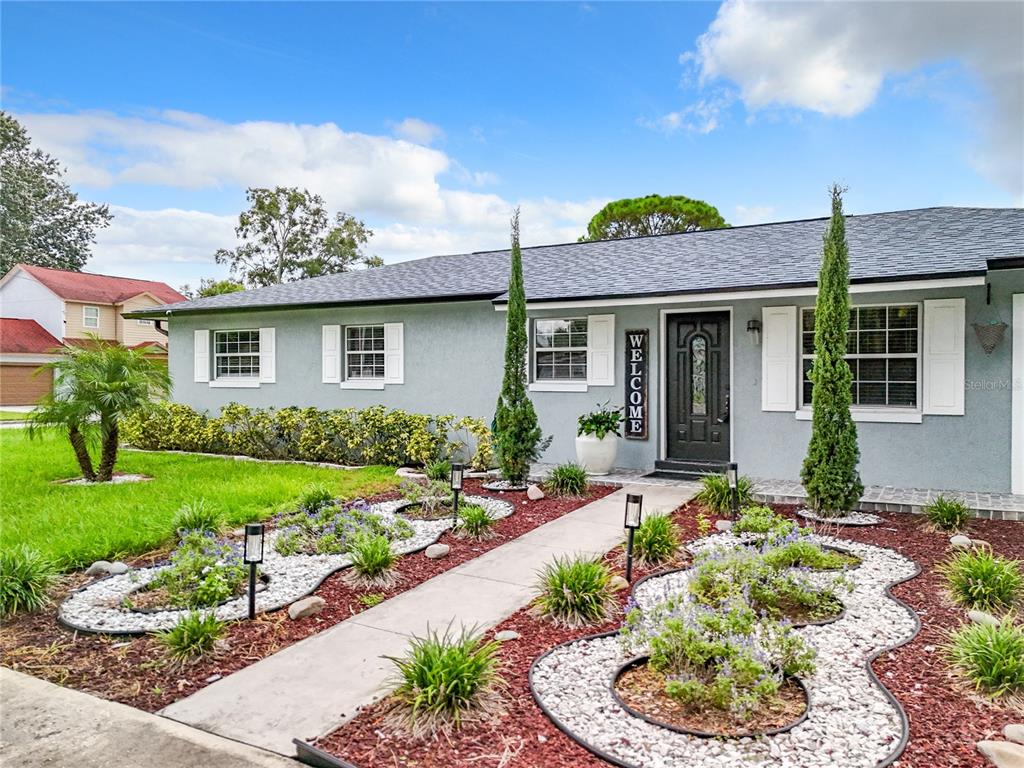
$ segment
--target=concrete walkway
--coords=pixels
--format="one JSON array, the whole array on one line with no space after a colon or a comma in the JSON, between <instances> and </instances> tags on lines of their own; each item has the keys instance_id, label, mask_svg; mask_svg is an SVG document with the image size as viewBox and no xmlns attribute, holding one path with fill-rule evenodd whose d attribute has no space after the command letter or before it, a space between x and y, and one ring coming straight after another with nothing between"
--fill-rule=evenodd
<instances>
[{"instance_id":1,"label":"concrete walkway","mask_svg":"<svg viewBox=\"0 0 1024 768\"><path fill-rule=\"evenodd\" d=\"M492 627L532 600L536 571L555 557L581 553L604 553L621 542L625 493L643 492L645 513L671 511L691 498L693 488L644 486L624 488L534 530L337 625L231 675L164 709L163 715L221 735L288 755L294 755L293 737L309 741L336 728L381 695L394 666L384 656L403 656L411 635L424 635L428 629L475 627L482 630Z\"/></svg>"},{"instance_id":2,"label":"concrete walkway","mask_svg":"<svg viewBox=\"0 0 1024 768\"><path fill-rule=\"evenodd\" d=\"M293 768L296 763L279 755L226 739L123 705L59 686L4 668L0 670L0 765L21 768L137 768L144 766L171 768Z\"/></svg>"}]
</instances>

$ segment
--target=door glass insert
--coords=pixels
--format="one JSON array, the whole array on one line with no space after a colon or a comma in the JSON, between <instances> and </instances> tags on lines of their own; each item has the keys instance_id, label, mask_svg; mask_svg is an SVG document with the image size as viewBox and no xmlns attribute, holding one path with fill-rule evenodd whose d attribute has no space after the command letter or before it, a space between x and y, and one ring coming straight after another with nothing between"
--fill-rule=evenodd
<instances>
[{"instance_id":1,"label":"door glass insert","mask_svg":"<svg viewBox=\"0 0 1024 768\"><path fill-rule=\"evenodd\" d=\"M707 415L707 371L706 367L707 349L706 339L702 336L695 336L691 342L691 410L694 415Z\"/></svg>"}]
</instances>

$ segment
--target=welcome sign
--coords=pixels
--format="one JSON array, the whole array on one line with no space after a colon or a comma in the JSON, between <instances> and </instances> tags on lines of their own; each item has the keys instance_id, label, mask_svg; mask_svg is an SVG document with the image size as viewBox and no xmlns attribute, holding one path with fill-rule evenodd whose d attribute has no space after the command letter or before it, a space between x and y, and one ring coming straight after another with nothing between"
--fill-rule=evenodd
<instances>
[{"instance_id":1,"label":"welcome sign","mask_svg":"<svg viewBox=\"0 0 1024 768\"><path fill-rule=\"evenodd\" d=\"M625 390L625 402L626 412L624 437L628 439L646 440L648 436L648 421L649 331L645 329L626 331Z\"/></svg>"}]
</instances>

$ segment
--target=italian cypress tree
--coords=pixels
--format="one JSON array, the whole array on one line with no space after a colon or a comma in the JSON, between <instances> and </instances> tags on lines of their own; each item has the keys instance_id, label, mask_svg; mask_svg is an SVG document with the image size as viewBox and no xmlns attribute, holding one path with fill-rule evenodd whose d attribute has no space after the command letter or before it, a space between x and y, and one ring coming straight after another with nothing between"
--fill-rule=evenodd
<instances>
[{"instance_id":1,"label":"italian cypress tree","mask_svg":"<svg viewBox=\"0 0 1024 768\"><path fill-rule=\"evenodd\" d=\"M838 516L853 508L864 491L857 468L859 457L856 427L850 412L852 401L852 374L845 357L850 313L848 248L845 236L845 224L842 208L842 189L836 184L831 189L832 216L824 237L823 252L815 311L814 361L810 374L812 384L812 434L800 476L814 511L825 516Z\"/></svg>"},{"instance_id":2,"label":"italian cypress tree","mask_svg":"<svg viewBox=\"0 0 1024 768\"><path fill-rule=\"evenodd\" d=\"M520 484L526 480L531 462L537 458L542 442L542 434L533 405L527 394L527 377L526 364L528 349L526 322L526 302L519 237L519 212L517 208L512 219L511 265L509 279L504 374L502 388L497 402L495 422L495 447L503 477L511 483Z\"/></svg>"}]
</instances>

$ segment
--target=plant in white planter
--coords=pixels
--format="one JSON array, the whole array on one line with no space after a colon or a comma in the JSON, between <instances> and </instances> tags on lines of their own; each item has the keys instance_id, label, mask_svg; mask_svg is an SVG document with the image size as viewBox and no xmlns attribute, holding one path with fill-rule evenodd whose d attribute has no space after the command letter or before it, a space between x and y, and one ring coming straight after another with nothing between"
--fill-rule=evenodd
<instances>
[{"instance_id":1,"label":"plant in white planter","mask_svg":"<svg viewBox=\"0 0 1024 768\"><path fill-rule=\"evenodd\" d=\"M620 435L620 424L624 421L623 413L624 407L611 408L607 402L599 405L597 410L580 416L578 420L578 430L575 443L578 462L591 474L598 475L608 474L614 465L617 453L618 439Z\"/></svg>"}]
</instances>

